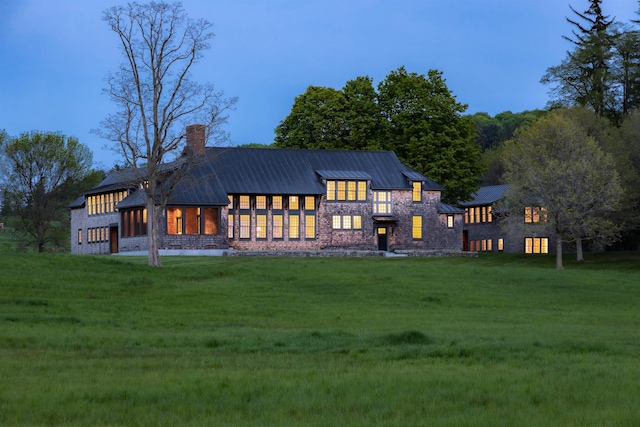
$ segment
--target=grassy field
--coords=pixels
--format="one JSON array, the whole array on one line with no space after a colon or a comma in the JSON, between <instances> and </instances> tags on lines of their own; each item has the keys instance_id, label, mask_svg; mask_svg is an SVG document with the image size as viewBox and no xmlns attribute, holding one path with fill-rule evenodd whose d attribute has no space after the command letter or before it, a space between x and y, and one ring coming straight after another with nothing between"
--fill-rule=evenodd
<instances>
[{"instance_id":1,"label":"grassy field","mask_svg":"<svg viewBox=\"0 0 640 427\"><path fill-rule=\"evenodd\" d=\"M566 259L566 270L555 271L553 256L490 254L475 259L165 258L162 269L150 269L143 258L74 256L67 254L34 254L13 251L6 240L0 242L0 425L137 426L211 425L404 426L637 426L640 421L640 253L587 254L588 262L579 264Z\"/></svg>"}]
</instances>

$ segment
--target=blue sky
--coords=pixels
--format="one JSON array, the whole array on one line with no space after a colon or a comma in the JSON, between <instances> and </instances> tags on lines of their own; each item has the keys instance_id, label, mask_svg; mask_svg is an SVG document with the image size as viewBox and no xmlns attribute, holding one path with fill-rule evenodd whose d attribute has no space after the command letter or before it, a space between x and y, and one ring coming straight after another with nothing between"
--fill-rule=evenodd
<instances>
[{"instance_id":1,"label":"blue sky","mask_svg":"<svg viewBox=\"0 0 640 427\"><path fill-rule=\"evenodd\" d=\"M582 12L589 6L586 0L185 0L181 2L191 18L204 18L213 23L216 36L204 59L194 69L195 80L210 82L227 95L240 98L235 111L231 112L226 130L230 135L230 145L272 142L274 129L289 113L295 97L303 93L309 85L342 88L346 82L359 76L370 76L376 84L402 65L410 72L425 74L431 69L441 70L449 88L460 102L468 104L467 113L486 112L492 115L509 110L515 112L545 107L548 88L538 83L547 68L560 63L570 46L562 37L573 30L564 17L572 15L569 5ZM108 142L90 133L115 107L102 92L108 71L115 71L122 60L116 37L101 19L104 9L123 2L117 0L0 0L0 128L15 136L26 131L58 131L77 138L92 149L96 165L109 168L120 156L106 148ZM603 0L603 12L622 22L637 18L638 2L634 0Z\"/></svg>"}]
</instances>

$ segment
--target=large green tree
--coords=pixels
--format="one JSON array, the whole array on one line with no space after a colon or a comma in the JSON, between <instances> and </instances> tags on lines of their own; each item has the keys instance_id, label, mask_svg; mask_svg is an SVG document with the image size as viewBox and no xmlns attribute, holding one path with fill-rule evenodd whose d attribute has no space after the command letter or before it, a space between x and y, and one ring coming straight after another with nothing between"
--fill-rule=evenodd
<instances>
[{"instance_id":1,"label":"large green tree","mask_svg":"<svg viewBox=\"0 0 640 427\"><path fill-rule=\"evenodd\" d=\"M56 133L29 132L14 138L6 138L0 147L2 159L3 173L6 178L4 182L4 211L20 219L19 228L32 238L39 252L44 252L46 244L54 240L59 240L60 230L68 229L67 206L72 197L76 197L79 191L85 190L80 183L91 176L92 155L90 150L75 138Z\"/></svg>"},{"instance_id":2,"label":"large green tree","mask_svg":"<svg viewBox=\"0 0 640 427\"><path fill-rule=\"evenodd\" d=\"M443 185L446 189L442 198L449 203L467 199L478 188L480 175L483 170L480 147L475 141L476 135L473 121L467 116L461 116L468 106L458 102L447 86L441 72L431 69L426 76L408 72L402 67L390 73L379 85L379 104L389 127L383 148L394 151L400 160Z\"/></svg>"},{"instance_id":3,"label":"large green tree","mask_svg":"<svg viewBox=\"0 0 640 427\"><path fill-rule=\"evenodd\" d=\"M458 102L447 87L441 72L430 70L427 76L408 72L402 67L390 73L379 85L376 93L370 77L359 77L348 82L342 90L311 86L301 95L296 98L290 114L275 129L275 146L295 148L390 150L395 152L400 160L443 185L446 189L442 200L452 203L469 197L478 187L478 180L483 168L480 148L475 141L475 128L471 119L462 115L467 106Z\"/></svg>"},{"instance_id":4,"label":"large green tree","mask_svg":"<svg viewBox=\"0 0 640 427\"><path fill-rule=\"evenodd\" d=\"M575 240L578 250L578 260L582 259L582 240L591 240L603 244L611 243L617 236L617 228L609 218L610 213L616 211L622 194L619 177L615 169L612 156L601 149L595 139L587 134L580 124L567 117L566 113L559 111L548 115L532 125L517 132L513 140L507 143L505 149L505 178L512 185L505 202L510 211L506 223L513 231L528 229L528 233L553 233L556 237L556 266L562 269L562 242ZM524 224L524 206L540 206L546 210L546 220L535 224Z\"/></svg>"}]
</instances>

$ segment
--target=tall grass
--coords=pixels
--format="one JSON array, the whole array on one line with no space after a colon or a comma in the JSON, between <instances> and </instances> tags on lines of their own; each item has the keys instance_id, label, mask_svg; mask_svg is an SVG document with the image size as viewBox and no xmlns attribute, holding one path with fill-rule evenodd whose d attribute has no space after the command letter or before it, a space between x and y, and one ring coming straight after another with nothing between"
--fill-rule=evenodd
<instances>
[{"instance_id":1,"label":"tall grass","mask_svg":"<svg viewBox=\"0 0 640 427\"><path fill-rule=\"evenodd\" d=\"M165 258L161 269L147 268L145 259L2 252L0 264L0 425L242 425L355 425L509 425L636 425L640 417L640 271L637 254L597 255L584 264L567 262L567 270L555 271L552 258L515 255L485 255L475 259Z\"/></svg>"}]
</instances>

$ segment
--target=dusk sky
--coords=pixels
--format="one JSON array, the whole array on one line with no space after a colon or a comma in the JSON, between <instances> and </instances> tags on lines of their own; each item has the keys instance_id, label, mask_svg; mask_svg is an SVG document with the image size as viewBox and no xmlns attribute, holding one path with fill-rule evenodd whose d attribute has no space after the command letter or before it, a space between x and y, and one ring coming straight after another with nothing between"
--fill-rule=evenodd
<instances>
[{"instance_id":1,"label":"dusk sky","mask_svg":"<svg viewBox=\"0 0 640 427\"><path fill-rule=\"evenodd\" d=\"M586 0L185 0L181 3L191 18L204 18L213 23L216 36L204 58L194 69L195 81L212 83L228 96L237 96L239 100L225 129L230 135L230 145L273 142L275 128L289 113L295 97L301 94L311 85L341 89L347 81L360 76L371 76L375 86L392 71L404 65L407 71L426 75L431 68L442 71L448 87L460 102L468 105L467 113L486 112L492 115L509 110L513 112L545 108L548 88L538 82L548 67L560 64L570 46L561 36L571 34L572 28L564 18L572 15L569 5L582 12L589 7ZM13 137L28 131L57 131L77 138L92 149L96 166L107 168L120 161L120 156L104 147L108 142L91 133L115 107L102 91L107 73L116 70L122 59L117 38L102 19L102 12L110 6L125 3L118 0L0 0L0 127ZM603 12L621 22L637 19L638 2L634 0L603 0Z\"/></svg>"}]
</instances>

